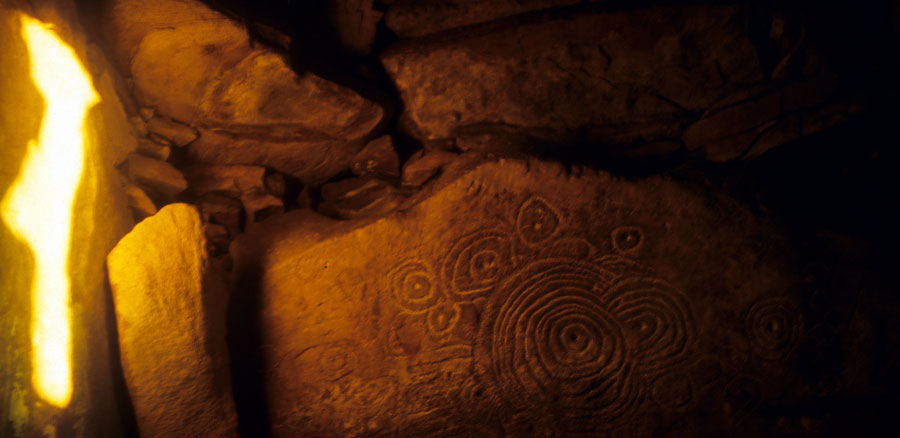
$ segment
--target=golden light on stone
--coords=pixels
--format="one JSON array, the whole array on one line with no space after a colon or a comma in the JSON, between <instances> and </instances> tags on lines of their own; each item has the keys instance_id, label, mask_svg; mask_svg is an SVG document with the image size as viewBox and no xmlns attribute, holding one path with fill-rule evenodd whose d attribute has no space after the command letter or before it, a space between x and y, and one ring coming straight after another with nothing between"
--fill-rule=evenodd
<instances>
[{"instance_id":1,"label":"golden light on stone","mask_svg":"<svg viewBox=\"0 0 900 438\"><path fill-rule=\"evenodd\" d=\"M0 204L0 214L15 235L30 247L34 257L34 274L31 282L32 294L32 381L40 397L51 404L64 408L72 397L71 359L70 282L68 271L73 211L76 192L82 177L85 143L85 117L89 108L100 100L88 73L73 50L52 30L36 19L23 15L21 19L22 33L29 54L32 80L46 102L38 139L30 143L19 174Z\"/></svg>"}]
</instances>

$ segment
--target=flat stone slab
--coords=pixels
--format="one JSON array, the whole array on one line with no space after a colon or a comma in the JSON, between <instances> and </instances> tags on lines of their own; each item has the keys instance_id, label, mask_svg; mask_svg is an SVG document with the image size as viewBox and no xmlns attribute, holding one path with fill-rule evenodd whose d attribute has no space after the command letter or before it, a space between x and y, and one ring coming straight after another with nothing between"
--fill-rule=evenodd
<instances>
[{"instance_id":1,"label":"flat stone slab","mask_svg":"<svg viewBox=\"0 0 900 438\"><path fill-rule=\"evenodd\" d=\"M709 190L661 177L631 182L593 171L568 171L553 163L500 160L449 171L424 189L425 194L384 219L360 221L333 221L302 210L272 219L252 229L232 245L238 284L259 286L257 290L238 290L237 294L259 294L261 368L273 436L608 436L649 436L669 429L714 436L739 427L754 431L754 412L764 400L777 400L786 390L801 398L809 391L790 370L808 329L792 291L797 290L789 252L776 235L736 202Z\"/></svg>"},{"instance_id":2,"label":"flat stone slab","mask_svg":"<svg viewBox=\"0 0 900 438\"><path fill-rule=\"evenodd\" d=\"M170 204L140 223L116 245L106 260L115 306L123 371L141 437L237 437L237 417L232 396L225 335L225 309L227 302L222 278L210 267L203 224L197 208L184 204Z\"/></svg>"}]
</instances>

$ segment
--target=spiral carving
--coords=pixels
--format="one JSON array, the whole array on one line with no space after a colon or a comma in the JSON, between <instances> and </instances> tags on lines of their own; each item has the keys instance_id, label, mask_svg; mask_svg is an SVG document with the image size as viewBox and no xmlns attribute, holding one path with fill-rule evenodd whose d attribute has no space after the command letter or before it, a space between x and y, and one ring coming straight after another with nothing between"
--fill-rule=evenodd
<instances>
[{"instance_id":1,"label":"spiral carving","mask_svg":"<svg viewBox=\"0 0 900 438\"><path fill-rule=\"evenodd\" d=\"M607 293L610 311L619 316L627 327L632 340L632 350L642 372L650 374L663 371L683 361L688 355L688 348L694 340L696 335L692 316L686 299L678 290L661 280L641 277L620 279Z\"/></svg>"},{"instance_id":2,"label":"spiral carving","mask_svg":"<svg viewBox=\"0 0 900 438\"><path fill-rule=\"evenodd\" d=\"M746 329L754 350L763 358L775 360L784 358L790 353L799 337L802 322L798 311L791 301L786 298L779 297L766 299L757 302L749 309L746 319Z\"/></svg>"},{"instance_id":3,"label":"spiral carving","mask_svg":"<svg viewBox=\"0 0 900 438\"><path fill-rule=\"evenodd\" d=\"M562 221L559 212L545 200L540 197L532 197L523 203L518 212L516 220L516 226L520 237L525 243L533 245L540 243L554 236L559 229Z\"/></svg>"},{"instance_id":4,"label":"spiral carving","mask_svg":"<svg viewBox=\"0 0 900 438\"><path fill-rule=\"evenodd\" d=\"M471 300L489 293L507 271L513 254L511 245L507 234L497 230L482 230L467 235L460 239L452 246L442 267L441 275L444 284L448 285L448 291L451 298L461 301Z\"/></svg>"},{"instance_id":5,"label":"spiral carving","mask_svg":"<svg viewBox=\"0 0 900 438\"><path fill-rule=\"evenodd\" d=\"M417 260L407 260L392 270L388 275L389 284L395 300L402 309L415 313L425 312L437 302L439 296L435 279L427 265Z\"/></svg>"},{"instance_id":6,"label":"spiral carving","mask_svg":"<svg viewBox=\"0 0 900 438\"><path fill-rule=\"evenodd\" d=\"M488 304L479 335L477 356L479 369L496 383L508 402L526 410L532 407L550 404L560 409L561 416L589 417L598 424L613 424L627 415L641 399L641 390L635 379L633 361L622 325L602 301L601 293L612 278L594 265L572 260L550 260L534 263L511 278L504 286L505 294L494 294Z\"/></svg>"}]
</instances>

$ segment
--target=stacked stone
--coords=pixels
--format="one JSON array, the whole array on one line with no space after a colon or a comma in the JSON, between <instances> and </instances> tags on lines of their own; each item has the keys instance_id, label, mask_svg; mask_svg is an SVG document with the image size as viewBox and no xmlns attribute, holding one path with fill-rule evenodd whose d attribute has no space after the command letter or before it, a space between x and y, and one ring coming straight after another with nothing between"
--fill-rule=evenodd
<instances>
[{"instance_id":1,"label":"stacked stone","mask_svg":"<svg viewBox=\"0 0 900 438\"><path fill-rule=\"evenodd\" d=\"M311 43L261 23L240 24L197 0L114 0L103 21L103 33L139 109L130 117L137 140L125 168L131 205L138 220L154 215L162 205L180 201L196 204L202 228L195 223L194 211L179 204L155 221L181 219L186 253L196 255L198 240L214 258L235 259L232 308L261 311L259 328L233 323L232 355L252 352L267 369L236 369L237 408L252 419L254 403L269 406L265 423L275 436L543 436L654 435L682 416L718 413L702 432L713 436L743 425L762 400L775 400L786 385L803 385L789 372L769 379L768 370L792 366L810 328L789 291L799 287L788 248L774 230L715 189L691 187L662 177L627 183L608 174L545 161L563 161L602 165L610 158L637 164L686 158L698 163L745 161L847 121L864 108L856 96L841 93L837 76L791 16L758 16L748 4L659 6L618 2L558 0L394 0L333 0L327 13L343 51L369 57L368 70L382 70L397 92L393 98L364 67L350 79L291 68ZM140 259L139 242L153 241L166 228L150 221L109 260L116 295L155 294L128 278L126 266ZM185 361L221 363L222 349L209 353L185 343ZM186 318L209 317L200 306L208 292L194 283ZM163 256L146 267L158 278L179 273ZM149 398L141 408L165 416L154 392L135 389ZM136 386L148 385L140 363L129 369ZM215 275L200 255L194 280ZM208 402L230 415L231 401L210 395ZM719 294L732 300L713 313ZM157 328L178 321L153 321Z\"/></svg>"}]
</instances>

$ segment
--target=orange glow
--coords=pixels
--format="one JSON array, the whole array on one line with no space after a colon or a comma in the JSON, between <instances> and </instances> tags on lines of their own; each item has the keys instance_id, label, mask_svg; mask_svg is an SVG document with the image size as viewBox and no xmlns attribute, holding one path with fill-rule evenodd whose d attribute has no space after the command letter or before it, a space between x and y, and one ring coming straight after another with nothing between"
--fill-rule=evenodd
<instances>
[{"instance_id":1,"label":"orange glow","mask_svg":"<svg viewBox=\"0 0 900 438\"><path fill-rule=\"evenodd\" d=\"M29 143L21 171L0 204L0 214L15 235L29 246L34 255L35 267L32 282L32 380L38 394L47 402L60 407L67 406L72 396L70 297L70 281L67 270L69 258L74 199L82 176L85 144L84 121L88 109L100 100L89 75L72 48L62 41L58 35L38 20L22 15L22 34L30 56L31 78L46 104L38 139Z\"/></svg>"}]
</instances>

